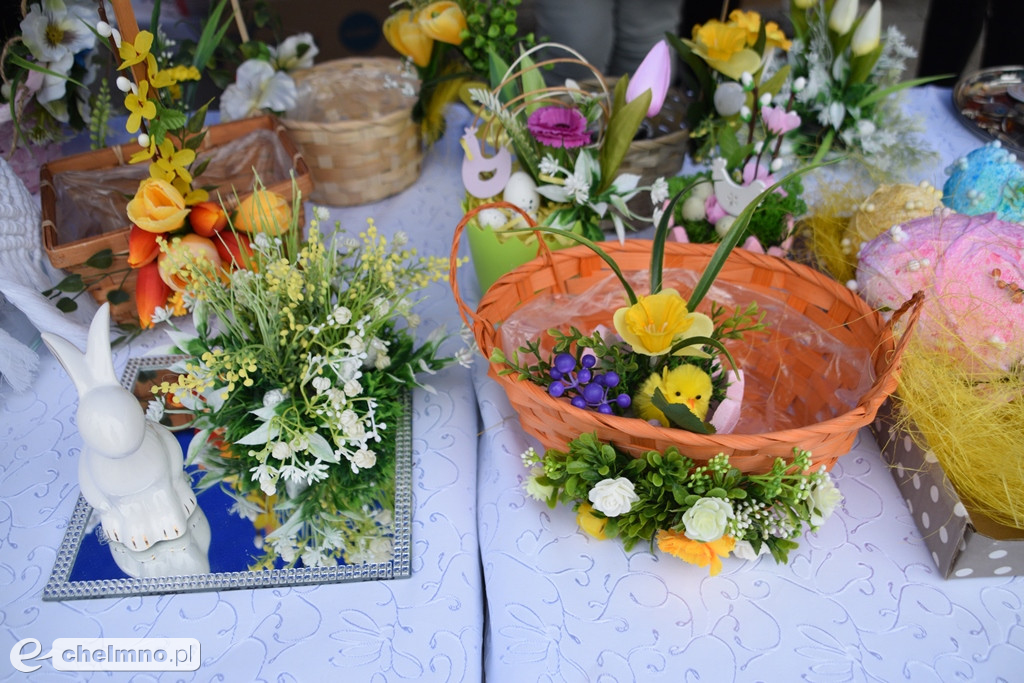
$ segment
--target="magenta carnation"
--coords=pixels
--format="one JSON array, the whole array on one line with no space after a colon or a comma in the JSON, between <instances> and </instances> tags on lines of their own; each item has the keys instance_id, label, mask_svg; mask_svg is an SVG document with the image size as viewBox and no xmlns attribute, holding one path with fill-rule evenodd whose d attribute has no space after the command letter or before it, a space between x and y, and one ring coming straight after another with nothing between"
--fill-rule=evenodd
<instances>
[{"instance_id":1,"label":"magenta carnation","mask_svg":"<svg viewBox=\"0 0 1024 683\"><path fill-rule=\"evenodd\" d=\"M567 149L580 147L590 143L591 139L586 129L587 122L585 117L575 109L556 106L546 106L538 109L528 116L527 128L537 141L546 146Z\"/></svg>"}]
</instances>

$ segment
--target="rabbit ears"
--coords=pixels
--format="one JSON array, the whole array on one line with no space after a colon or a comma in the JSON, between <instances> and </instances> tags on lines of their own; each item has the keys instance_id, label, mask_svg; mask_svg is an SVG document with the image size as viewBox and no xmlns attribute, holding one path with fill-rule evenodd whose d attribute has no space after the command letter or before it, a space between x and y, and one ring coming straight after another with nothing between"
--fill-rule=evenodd
<instances>
[{"instance_id":1,"label":"rabbit ears","mask_svg":"<svg viewBox=\"0 0 1024 683\"><path fill-rule=\"evenodd\" d=\"M45 332L41 334L43 340L71 378L80 396L94 388L106 385L119 385L114 369L110 346L110 318L109 303L103 303L91 322L85 354L63 337Z\"/></svg>"}]
</instances>

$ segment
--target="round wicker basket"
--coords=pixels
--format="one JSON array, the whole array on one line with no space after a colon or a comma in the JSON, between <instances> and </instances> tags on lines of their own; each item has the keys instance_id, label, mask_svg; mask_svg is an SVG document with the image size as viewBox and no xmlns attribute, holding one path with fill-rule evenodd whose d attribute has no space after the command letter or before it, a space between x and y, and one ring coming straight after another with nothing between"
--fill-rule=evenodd
<instances>
[{"instance_id":1,"label":"round wicker basket","mask_svg":"<svg viewBox=\"0 0 1024 683\"><path fill-rule=\"evenodd\" d=\"M400 60L391 58L347 58L322 63L295 75L300 103L283 123L310 166L315 186L311 198L315 202L338 206L358 205L379 200L404 190L420 176L422 151L419 129L411 117L419 82L410 79Z\"/></svg>"},{"instance_id":2,"label":"round wicker basket","mask_svg":"<svg viewBox=\"0 0 1024 683\"><path fill-rule=\"evenodd\" d=\"M917 295L887 322L855 294L841 284L805 266L775 257L737 249L730 255L716 281L742 285L756 291L759 300L772 299L805 316L836 337L845 347L869 353L872 367L858 369L863 373L874 372L874 380L852 408L823 421L817 417L821 404L829 403L838 388L823 379L829 359L791 338L781 350L786 371L757 365L777 363L776 359L759 358L756 346L743 364L744 370L778 378L770 394L774 406L787 412L800 427L765 433L706 435L652 425L640 419L606 415L572 407L568 402L553 398L540 385L516 379L515 374L499 375L505 365L491 364L488 373L503 387L525 430L539 440L545 448L563 449L582 433L596 433L598 438L636 456L673 446L699 463L719 453L729 454L733 465L745 472L767 472L777 457L791 458L795 447L812 451L812 462L829 468L853 446L858 430L871 422L882 403L895 390L900 358L920 311L921 295ZM457 288L455 255L467 217L457 227L453 246L450 284L464 320L471 326L483 357L490 358L492 350L500 344L501 325L515 310L545 293L582 294L611 275L608 265L588 247L579 246L544 254L500 278L484 295L475 313L464 303ZM663 267L703 272L715 250L715 245L667 243ZM625 273L648 270L652 243L645 240L630 240L623 244L608 242L601 245ZM907 318L899 341L894 337L893 326L903 315Z\"/></svg>"}]
</instances>

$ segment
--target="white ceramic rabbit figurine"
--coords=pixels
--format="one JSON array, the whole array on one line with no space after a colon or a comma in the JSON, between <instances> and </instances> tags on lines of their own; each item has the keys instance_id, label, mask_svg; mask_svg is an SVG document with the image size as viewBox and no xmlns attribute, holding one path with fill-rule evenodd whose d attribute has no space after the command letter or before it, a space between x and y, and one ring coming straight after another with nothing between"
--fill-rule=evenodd
<instances>
[{"instance_id":1,"label":"white ceramic rabbit figurine","mask_svg":"<svg viewBox=\"0 0 1024 683\"><path fill-rule=\"evenodd\" d=\"M91 321L85 354L62 337L43 332L42 338L70 376L79 394L77 423L84 445L79 465L79 481L82 494L98 514L106 536L133 551L145 550L157 542L178 538L186 532L189 518L197 504L189 476L184 471L182 450L173 434L163 426L147 419L137 399L120 385L115 375L109 342L110 324L109 304L104 304Z\"/></svg>"}]
</instances>

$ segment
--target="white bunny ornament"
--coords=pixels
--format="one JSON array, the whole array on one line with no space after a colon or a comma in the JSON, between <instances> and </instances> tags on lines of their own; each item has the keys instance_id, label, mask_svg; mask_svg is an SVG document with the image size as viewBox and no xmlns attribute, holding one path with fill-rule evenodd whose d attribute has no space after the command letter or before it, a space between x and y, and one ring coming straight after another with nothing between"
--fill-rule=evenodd
<instances>
[{"instance_id":1,"label":"white bunny ornament","mask_svg":"<svg viewBox=\"0 0 1024 683\"><path fill-rule=\"evenodd\" d=\"M97 513L115 558L125 554L112 544L122 544L130 554L148 550L157 543L177 539L190 533L190 518L197 509L197 501L184 466L182 450L173 434L163 426L147 419L137 399L119 384L114 371L109 338L110 317L108 304L104 304L91 321L85 354L64 338L48 333L41 334L43 340L68 373L80 395L76 419L84 444L79 464L79 481L82 494ZM197 541L206 546L201 549L204 560L210 535L199 533ZM117 562L126 573L140 574Z\"/></svg>"}]
</instances>

